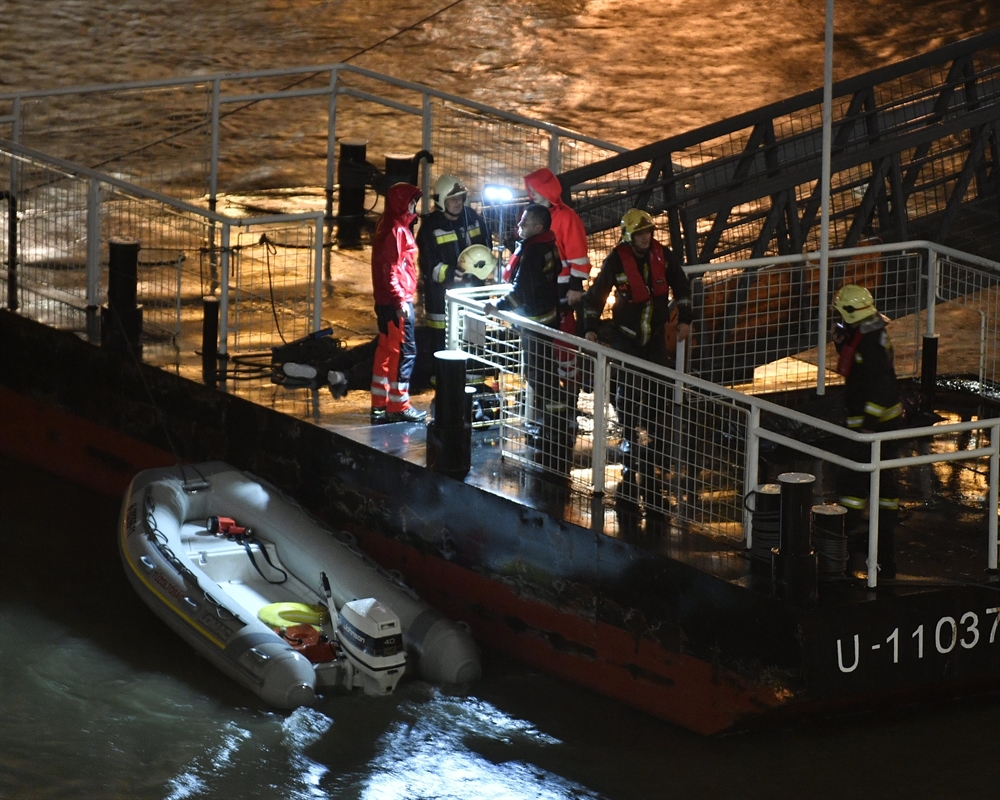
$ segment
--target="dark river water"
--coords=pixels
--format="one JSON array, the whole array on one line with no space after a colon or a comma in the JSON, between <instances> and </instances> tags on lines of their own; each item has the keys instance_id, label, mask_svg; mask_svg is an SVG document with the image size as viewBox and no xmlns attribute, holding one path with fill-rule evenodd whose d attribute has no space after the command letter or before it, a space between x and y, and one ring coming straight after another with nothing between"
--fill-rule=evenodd
<instances>
[{"instance_id":1,"label":"dark river water","mask_svg":"<svg viewBox=\"0 0 1000 800\"><path fill-rule=\"evenodd\" d=\"M489 653L483 680L468 696L451 696L421 683L406 683L391 699L330 698L314 709L287 714L269 711L202 660L149 612L128 586L114 544L118 504L7 460L0 460L0 792L2 800L144 798L436 798L943 798L996 800L1000 792L1000 707L997 702L935 704L802 722L765 732L706 740ZM634 146L821 86L824 13L821 0L707 3L686 0L492 0L359 2L282 0L0 0L0 91L345 61L579 130L619 144ZM843 78L1000 26L999 0L838 1L834 77Z\"/></svg>"},{"instance_id":2,"label":"dark river water","mask_svg":"<svg viewBox=\"0 0 1000 800\"><path fill-rule=\"evenodd\" d=\"M708 739L687 732L595 694L487 653L484 679L466 696L449 695L423 683L403 683L391 698L336 696L290 714L271 711L196 655L139 600L128 583L114 544L119 503L0 457L0 771L0 798L7 800L286 799L327 798L475 800L618 798L940 798L996 800L1000 777L1000 706L996 703L948 702L794 723L780 729Z\"/></svg>"}]
</instances>

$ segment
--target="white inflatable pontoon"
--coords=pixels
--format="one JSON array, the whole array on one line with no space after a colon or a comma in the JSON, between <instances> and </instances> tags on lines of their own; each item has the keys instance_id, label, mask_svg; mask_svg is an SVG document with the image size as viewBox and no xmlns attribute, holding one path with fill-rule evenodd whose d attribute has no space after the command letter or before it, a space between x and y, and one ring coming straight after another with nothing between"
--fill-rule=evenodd
<instances>
[{"instance_id":1,"label":"white inflatable pontoon","mask_svg":"<svg viewBox=\"0 0 1000 800\"><path fill-rule=\"evenodd\" d=\"M350 533L330 531L274 487L221 461L142 471L133 480L124 497L119 526L119 547L130 582L150 608L199 652L228 675L279 709L313 704L319 691L332 687L360 687L370 694L391 693L405 667L426 681L448 685L476 681L481 675L478 651L468 631L421 601L414 592L359 551Z\"/></svg>"}]
</instances>

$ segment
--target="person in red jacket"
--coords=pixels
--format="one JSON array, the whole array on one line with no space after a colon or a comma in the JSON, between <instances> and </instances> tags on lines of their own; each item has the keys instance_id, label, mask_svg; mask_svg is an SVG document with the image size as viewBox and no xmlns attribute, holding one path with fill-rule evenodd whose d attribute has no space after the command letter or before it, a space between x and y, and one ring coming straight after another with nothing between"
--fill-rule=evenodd
<instances>
[{"instance_id":1,"label":"person in red jacket","mask_svg":"<svg viewBox=\"0 0 1000 800\"><path fill-rule=\"evenodd\" d=\"M582 221L575 211L562 201L562 186L556 175L546 167L527 174L524 179L526 190L532 202L548 207L551 218L551 231L555 235L561 261L561 269L559 277L560 317L573 319L572 307L582 298L583 282L590 277L591 265L589 258L587 234ZM575 334L575 326L571 329L560 324L560 330Z\"/></svg>"},{"instance_id":2,"label":"person in red jacket","mask_svg":"<svg viewBox=\"0 0 1000 800\"><path fill-rule=\"evenodd\" d=\"M417 422L426 418L426 412L414 408L410 403L409 384L416 357L414 306L413 302L417 284L417 245L410 226L417 219L416 204L421 195L419 187L399 182L388 189L385 201L385 209L377 224L373 239L371 261L373 290L379 335L374 359L371 386L371 423L376 424L387 422Z\"/></svg>"}]
</instances>

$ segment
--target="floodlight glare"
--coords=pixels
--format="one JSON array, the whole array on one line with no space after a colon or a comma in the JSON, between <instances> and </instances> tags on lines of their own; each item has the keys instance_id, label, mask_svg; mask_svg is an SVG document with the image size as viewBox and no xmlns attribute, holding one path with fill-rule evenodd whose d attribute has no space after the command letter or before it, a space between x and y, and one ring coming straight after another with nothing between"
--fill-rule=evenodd
<instances>
[{"instance_id":1,"label":"floodlight glare","mask_svg":"<svg viewBox=\"0 0 1000 800\"><path fill-rule=\"evenodd\" d=\"M509 203L513 201L514 197L514 193L510 188L500 185L492 184L488 184L484 187L483 194L483 198L486 202L493 203Z\"/></svg>"}]
</instances>

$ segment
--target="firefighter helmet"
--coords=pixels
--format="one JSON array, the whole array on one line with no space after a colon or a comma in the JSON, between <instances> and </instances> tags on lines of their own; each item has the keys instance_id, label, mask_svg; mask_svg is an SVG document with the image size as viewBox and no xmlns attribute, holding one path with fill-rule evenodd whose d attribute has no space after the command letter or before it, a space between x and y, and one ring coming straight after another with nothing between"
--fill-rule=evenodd
<instances>
[{"instance_id":1,"label":"firefighter helmet","mask_svg":"<svg viewBox=\"0 0 1000 800\"><path fill-rule=\"evenodd\" d=\"M622 237L625 242L631 244L633 235L642 231L655 229L655 224L652 217L645 211L633 208L627 211L624 215L621 221L622 231Z\"/></svg>"},{"instance_id":2,"label":"firefighter helmet","mask_svg":"<svg viewBox=\"0 0 1000 800\"><path fill-rule=\"evenodd\" d=\"M459 179L454 176L445 174L439 177L435 183L433 189L434 200L439 208L444 210L445 206L445 202L448 198L461 196L463 200L467 197L468 191L466 187Z\"/></svg>"},{"instance_id":3,"label":"firefighter helmet","mask_svg":"<svg viewBox=\"0 0 1000 800\"><path fill-rule=\"evenodd\" d=\"M474 244L464 249L460 254L457 262L459 270L476 277L481 280L486 280L493 276L498 261L489 248L481 244Z\"/></svg>"},{"instance_id":4,"label":"firefighter helmet","mask_svg":"<svg viewBox=\"0 0 1000 800\"><path fill-rule=\"evenodd\" d=\"M838 312L847 324L852 324L877 313L872 295L867 289L855 284L847 284L838 291L833 302L834 309Z\"/></svg>"}]
</instances>

